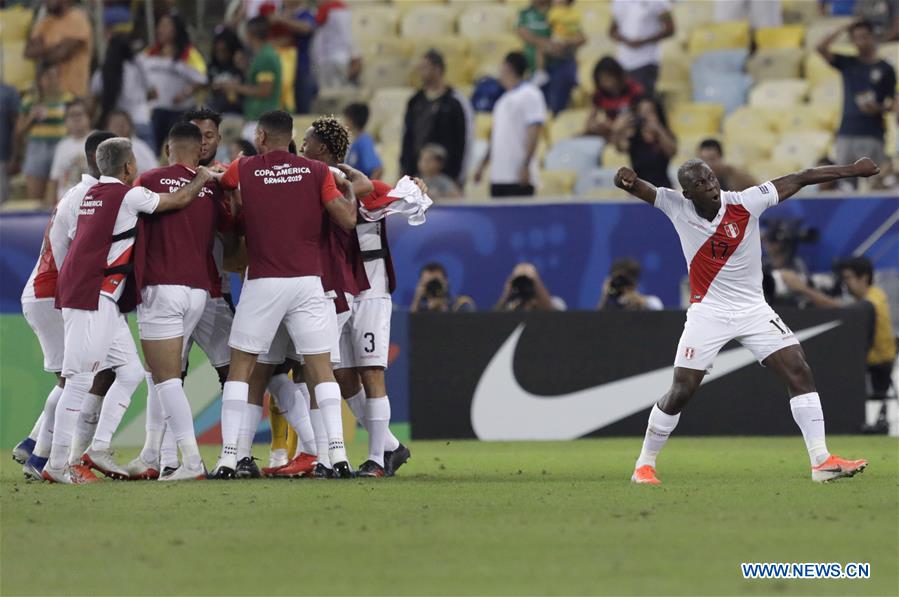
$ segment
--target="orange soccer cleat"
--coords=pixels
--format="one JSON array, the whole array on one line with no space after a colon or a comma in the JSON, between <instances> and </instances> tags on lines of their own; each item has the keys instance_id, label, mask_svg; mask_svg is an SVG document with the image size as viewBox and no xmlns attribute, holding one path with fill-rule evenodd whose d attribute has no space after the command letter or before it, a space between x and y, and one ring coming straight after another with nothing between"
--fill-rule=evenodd
<instances>
[{"instance_id":1,"label":"orange soccer cleat","mask_svg":"<svg viewBox=\"0 0 899 597\"><path fill-rule=\"evenodd\" d=\"M843 477L851 477L865 470L869 462L863 459L853 460L847 460L831 454L825 461L816 466L812 467L812 480L816 482L826 482Z\"/></svg>"},{"instance_id":2,"label":"orange soccer cleat","mask_svg":"<svg viewBox=\"0 0 899 597\"><path fill-rule=\"evenodd\" d=\"M306 453L301 453L282 467L271 467L263 468L262 472L266 477L287 478L297 478L310 476L315 466L317 457Z\"/></svg>"},{"instance_id":3,"label":"orange soccer cleat","mask_svg":"<svg viewBox=\"0 0 899 597\"><path fill-rule=\"evenodd\" d=\"M69 467L70 475L73 484L84 484L100 482L101 481L93 472L90 467L82 464L74 465Z\"/></svg>"},{"instance_id":4,"label":"orange soccer cleat","mask_svg":"<svg viewBox=\"0 0 899 597\"><path fill-rule=\"evenodd\" d=\"M660 485L661 481L657 478L655 468L649 465L644 465L636 468L632 476L631 481L638 484L643 484Z\"/></svg>"}]
</instances>

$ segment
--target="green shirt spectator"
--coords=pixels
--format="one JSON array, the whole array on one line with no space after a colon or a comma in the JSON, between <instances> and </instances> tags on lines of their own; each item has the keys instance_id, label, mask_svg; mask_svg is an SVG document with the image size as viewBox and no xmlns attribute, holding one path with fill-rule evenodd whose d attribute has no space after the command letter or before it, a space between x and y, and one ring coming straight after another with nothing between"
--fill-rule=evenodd
<instances>
[{"instance_id":1,"label":"green shirt spectator","mask_svg":"<svg viewBox=\"0 0 899 597\"><path fill-rule=\"evenodd\" d=\"M282 77L280 58L271 44L265 43L258 50L251 63L247 79L247 83L252 86L258 86L263 83L272 82L273 86L271 91L267 96L261 97L247 96L244 102L244 116L247 121L258 121L261 115L268 111L280 109L281 103L280 97L281 93Z\"/></svg>"},{"instance_id":2,"label":"green shirt spectator","mask_svg":"<svg viewBox=\"0 0 899 597\"><path fill-rule=\"evenodd\" d=\"M549 39L551 35L551 29L547 15L551 3L546 0L534 0L529 7L519 12L518 27L518 34L525 43L524 52L528 62L529 71L534 72L537 68L537 48L535 44L535 38L542 38ZM547 56L548 60L553 59Z\"/></svg>"}]
</instances>

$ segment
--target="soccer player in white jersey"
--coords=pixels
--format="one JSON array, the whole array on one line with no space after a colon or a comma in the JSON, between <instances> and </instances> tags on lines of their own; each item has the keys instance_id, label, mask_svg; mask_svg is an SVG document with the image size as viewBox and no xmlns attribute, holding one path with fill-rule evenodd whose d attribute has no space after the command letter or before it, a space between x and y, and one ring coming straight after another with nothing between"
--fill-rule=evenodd
<instances>
[{"instance_id":1,"label":"soccer player in white jersey","mask_svg":"<svg viewBox=\"0 0 899 597\"><path fill-rule=\"evenodd\" d=\"M759 218L764 210L786 200L805 186L846 178L875 176L880 170L872 160L863 158L851 165L817 167L784 176L740 192L721 192L717 177L705 163L697 159L687 161L678 169L678 180L684 192L656 187L639 178L631 168L620 168L615 178L615 185L662 211L675 225L688 265L691 297L686 324L677 349L672 386L651 411L642 450L636 463L631 481L642 484L660 484L655 471L657 455L677 425L681 412L696 391L722 347L734 338L752 352L759 362L779 375L788 385L792 415L803 435L811 461L812 479L819 482L856 475L869 464L864 460L847 460L829 453L826 446L823 412L811 369L794 334L765 301L763 294Z\"/></svg>"}]
</instances>

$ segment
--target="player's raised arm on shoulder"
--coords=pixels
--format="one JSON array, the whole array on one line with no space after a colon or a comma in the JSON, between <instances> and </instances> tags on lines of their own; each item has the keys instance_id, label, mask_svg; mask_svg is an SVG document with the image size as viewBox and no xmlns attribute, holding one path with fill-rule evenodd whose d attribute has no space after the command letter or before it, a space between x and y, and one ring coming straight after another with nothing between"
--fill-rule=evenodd
<instances>
[{"instance_id":1,"label":"player's raised arm on shoulder","mask_svg":"<svg viewBox=\"0 0 899 597\"><path fill-rule=\"evenodd\" d=\"M777 191L780 203L784 201L796 193L805 186L833 181L845 178L860 177L869 177L879 174L879 167L869 158L865 157L858 160L854 163L849 165L838 165L814 167L780 177L771 181Z\"/></svg>"},{"instance_id":2,"label":"player's raised arm on shoulder","mask_svg":"<svg viewBox=\"0 0 899 597\"><path fill-rule=\"evenodd\" d=\"M352 167L347 164L338 164L336 167L345 174L347 179L351 182L353 192L356 197L362 197L374 192L374 185L370 179L361 171Z\"/></svg>"},{"instance_id":3,"label":"player's raised arm on shoulder","mask_svg":"<svg viewBox=\"0 0 899 597\"><path fill-rule=\"evenodd\" d=\"M157 213L184 208L192 202L198 195L203 186L211 179L217 179L221 178L221 174L215 173L204 167L199 167L196 175L191 182L173 193L164 193L159 195L159 203L155 211Z\"/></svg>"},{"instance_id":4,"label":"player's raised arm on shoulder","mask_svg":"<svg viewBox=\"0 0 899 597\"><path fill-rule=\"evenodd\" d=\"M356 226L358 209L357 201L353 189L353 185L347 178L335 177L327 170L322 189L322 200L329 215L338 225L346 230L351 230Z\"/></svg>"},{"instance_id":5,"label":"player's raised arm on shoulder","mask_svg":"<svg viewBox=\"0 0 899 597\"><path fill-rule=\"evenodd\" d=\"M655 186L639 178L632 169L625 167L621 167L616 174L614 181L615 185L650 205L654 205L656 197L657 191Z\"/></svg>"}]
</instances>

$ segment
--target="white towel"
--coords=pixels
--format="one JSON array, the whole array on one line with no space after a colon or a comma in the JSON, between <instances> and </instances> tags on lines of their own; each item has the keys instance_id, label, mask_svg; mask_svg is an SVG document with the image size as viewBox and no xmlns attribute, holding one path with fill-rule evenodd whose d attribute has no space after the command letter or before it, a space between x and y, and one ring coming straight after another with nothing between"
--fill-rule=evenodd
<instances>
[{"instance_id":1,"label":"white towel","mask_svg":"<svg viewBox=\"0 0 899 597\"><path fill-rule=\"evenodd\" d=\"M372 222L378 221L389 215L398 214L406 216L411 226L417 226L426 222L426 212L433 203L430 197L422 192L409 176L404 176L388 194L387 196L395 200L385 206L372 210L360 206L360 212L365 220Z\"/></svg>"}]
</instances>

